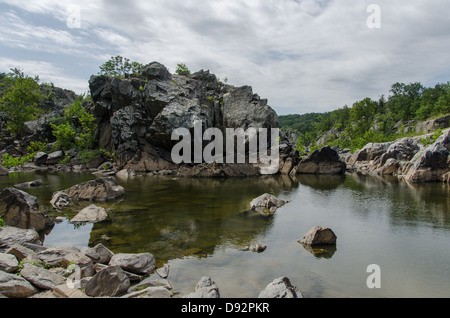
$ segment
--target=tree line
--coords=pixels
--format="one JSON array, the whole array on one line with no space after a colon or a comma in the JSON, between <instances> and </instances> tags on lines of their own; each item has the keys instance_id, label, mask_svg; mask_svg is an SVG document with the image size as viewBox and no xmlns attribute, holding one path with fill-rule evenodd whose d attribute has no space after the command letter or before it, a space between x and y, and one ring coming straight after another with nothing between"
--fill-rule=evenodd
<instances>
[{"instance_id":1,"label":"tree line","mask_svg":"<svg viewBox=\"0 0 450 318\"><path fill-rule=\"evenodd\" d=\"M389 97L383 95L377 100L367 98L356 102L350 107L346 106L330 112L322 113L310 113L302 115L294 115L280 116L280 129L294 131L299 134L298 147L299 151L305 153L316 149L320 146L316 142L318 138L329 132L326 143L331 146L338 146L342 149L349 148L353 151L361 148L371 142L384 142L391 141L399 137L398 127L414 121L423 121L431 118L445 115L450 113L450 82L437 84L433 87L424 87L421 82L407 84L397 83L391 86Z\"/></svg>"}]
</instances>

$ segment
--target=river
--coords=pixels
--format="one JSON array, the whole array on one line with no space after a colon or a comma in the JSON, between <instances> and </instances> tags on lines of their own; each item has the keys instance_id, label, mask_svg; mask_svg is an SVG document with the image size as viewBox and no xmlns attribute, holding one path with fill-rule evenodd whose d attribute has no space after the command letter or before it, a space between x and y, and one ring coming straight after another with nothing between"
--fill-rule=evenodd
<instances>
[{"instance_id":1,"label":"river","mask_svg":"<svg viewBox=\"0 0 450 318\"><path fill-rule=\"evenodd\" d=\"M108 208L109 219L101 223L73 226L69 221L79 209L53 211L49 203L53 192L95 178L89 174L54 174L39 172L13 173L8 177L0 177L0 189L40 178L45 183L41 187L25 190L39 199L40 209L53 217L62 216L67 220L57 224L49 233L41 234L45 245L89 247L102 243L115 253L153 253L159 266L168 263L170 267L169 280L177 291L186 294L192 291L201 277L209 276L218 284L222 298L253 298L276 278L286 275L306 298L392 298L407 298L450 297L450 205L449 186L441 184L428 184L414 185L395 179L353 175L342 176L298 176L294 180L287 176L270 176L240 179L191 179L149 176L118 180L126 192L124 197L116 201L98 205ZM311 251L296 242L314 226L330 227L338 236L336 248ZM289 202L272 217L263 217L248 211L250 201L262 194L270 192ZM379 266L380 288L369 288L367 282L371 275L367 270L372 263ZM261 254L241 249L254 243L267 244L267 249Z\"/></svg>"}]
</instances>

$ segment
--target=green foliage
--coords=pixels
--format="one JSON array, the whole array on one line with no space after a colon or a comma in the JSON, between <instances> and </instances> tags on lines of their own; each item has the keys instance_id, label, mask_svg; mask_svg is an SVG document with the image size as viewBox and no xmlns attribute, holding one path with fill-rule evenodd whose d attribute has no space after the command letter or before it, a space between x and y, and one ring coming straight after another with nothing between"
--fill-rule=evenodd
<instances>
[{"instance_id":1,"label":"green foliage","mask_svg":"<svg viewBox=\"0 0 450 318\"><path fill-rule=\"evenodd\" d=\"M11 70L12 72L7 75L3 78L4 82L2 90L2 95L0 99L0 110L7 114L9 118L7 125L8 129L13 135L17 135L25 122L35 119L40 112L37 107L43 98L43 95L40 90L38 77L31 78L16 68Z\"/></svg>"},{"instance_id":2,"label":"green foliage","mask_svg":"<svg viewBox=\"0 0 450 318\"><path fill-rule=\"evenodd\" d=\"M91 114L89 114L84 106L84 99L81 95L75 102L68 107L65 111L64 119L59 123L51 123L53 134L56 138L57 143L61 149L66 150L73 148L84 150L91 149L95 143L95 131L97 127L95 123L95 117Z\"/></svg>"},{"instance_id":3,"label":"green foliage","mask_svg":"<svg viewBox=\"0 0 450 318\"><path fill-rule=\"evenodd\" d=\"M26 156L18 158L19 157L14 157L8 154L3 155L2 165L6 168L8 169L16 167L23 167L24 164L33 160L33 158L35 155L35 153L31 153Z\"/></svg>"},{"instance_id":4,"label":"green foliage","mask_svg":"<svg viewBox=\"0 0 450 318\"><path fill-rule=\"evenodd\" d=\"M127 58L120 56L111 57L111 59L100 66L100 74L112 77L117 77L122 78L127 75L140 73L143 67L143 65L137 62L132 62Z\"/></svg>"},{"instance_id":5,"label":"green foliage","mask_svg":"<svg viewBox=\"0 0 450 318\"><path fill-rule=\"evenodd\" d=\"M2 227L6 225L4 221L2 221L4 220L0 218L0 227Z\"/></svg>"},{"instance_id":6,"label":"green foliage","mask_svg":"<svg viewBox=\"0 0 450 318\"><path fill-rule=\"evenodd\" d=\"M191 73L187 66L185 64L181 63L177 64L177 66L176 73L180 75L190 75Z\"/></svg>"},{"instance_id":7,"label":"green foliage","mask_svg":"<svg viewBox=\"0 0 450 318\"><path fill-rule=\"evenodd\" d=\"M392 85L389 97L381 96L378 101L368 98L355 102L351 108L345 106L334 111L320 114L288 115L279 117L280 128L286 130L294 130L299 134L298 147L299 153L309 153L323 145L316 145L318 137L331 130L338 131L339 139L332 136L324 143L331 146L338 146L342 149L349 148L353 151L360 149L370 142L386 142L403 136L397 132L404 130L397 126L400 122L417 121L445 115L450 113L450 82L443 84L438 84L434 87L426 88L420 83L412 83L408 84L398 83ZM421 140L422 143L427 144L434 141Z\"/></svg>"}]
</instances>

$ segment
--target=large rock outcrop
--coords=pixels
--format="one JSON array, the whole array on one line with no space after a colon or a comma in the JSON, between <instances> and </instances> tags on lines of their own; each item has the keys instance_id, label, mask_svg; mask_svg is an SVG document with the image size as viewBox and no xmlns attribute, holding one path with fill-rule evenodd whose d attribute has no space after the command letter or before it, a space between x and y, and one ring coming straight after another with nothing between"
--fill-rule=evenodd
<instances>
[{"instance_id":1,"label":"large rock outcrop","mask_svg":"<svg viewBox=\"0 0 450 318\"><path fill-rule=\"evenodd\" d=\"M216 76L208 71L200 71L188 76L172 74L160 63L154 62L145 66L139 77L121 79L104 76L92 76L89 82L91 93L94 103L94 113L99 123L98 137L99 147L115 153L119 170L126 169L143 173L165 170L173 170L178 168L171 160L171 150L178 142L171 139L174 129L185 128L192 132L196 122L201 121L203 130L210 128L218 128L224 131L225 128L278 128L278 117L274 110L267 105L267 100L261 98L248 86L236 87L219 82ZM225 174L234 174L233 170L225 169ZM197 173L189 173L184 170L183 174L190 175ZM239 168L236 174L241 175ZM186 169L193 168L188 165Z\"/></svg>"},{"instance_id":2,"label":"large rock outcrop","mask_svg":"<svg viewBox=\"0 0 450 318\"><path fill-rule=\"evenodd\" d=\"M14 188L5 188L0 194L0 218L4 220L7 225L17 227L23 229L33 229L37 231L41 231L50 226L53 225L53 221L45 214L39 210L39 205L36 197L32 196L25 192Z\"/></svg>"},{"instance_id":3,"label":"large rock outcrop","mask_svg":"<svg viewBox=\"0 0 450 318\"><path fill-rule=\"evenodd\" d=\"M357 151L346 158L347 168L348 172L353 172L367 174L390 175L402 178L410 182L416 183L429 182L448 182L450 169L450 129L445 129L436 140L427 145L433 137L433 134L426 135L410 138L403 138L392 142L382 143L371 143L367 145L362 149Z\"/></svg>"}]
</instances>

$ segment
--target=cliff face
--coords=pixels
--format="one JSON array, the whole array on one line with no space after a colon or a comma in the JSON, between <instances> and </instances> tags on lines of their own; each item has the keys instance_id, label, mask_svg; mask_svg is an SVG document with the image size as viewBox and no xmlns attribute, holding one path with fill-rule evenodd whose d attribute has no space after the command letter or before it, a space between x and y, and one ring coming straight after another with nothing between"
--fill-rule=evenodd
<instances>
[{"instance_id":1,"label":"cliff face","mask_svg":"<svg viewBox=\"0 0 450 318\"><path fill-rule=\"evenodd\" d=\"M154 62L144 67L140 76L122 79L103 76L92 76L89 82L94 105L94 113L99 122L99 129L98 133L99 147L115 153L119 169L129 169L139 172L145 172L174 169L174 165L171 161L170 152L177 142L170 139L176 128L185 128L193 132L195 122L201 121L204 130L211 128L220 128L223 132L225 128L278 128L278 117L274 110L248 86L236 87L219 82L215 75L203 70L191 75L172 75L161 63Z\"/></svg>"}]
</instances>

